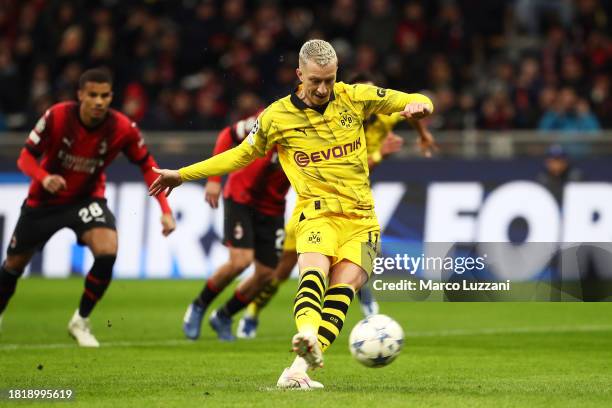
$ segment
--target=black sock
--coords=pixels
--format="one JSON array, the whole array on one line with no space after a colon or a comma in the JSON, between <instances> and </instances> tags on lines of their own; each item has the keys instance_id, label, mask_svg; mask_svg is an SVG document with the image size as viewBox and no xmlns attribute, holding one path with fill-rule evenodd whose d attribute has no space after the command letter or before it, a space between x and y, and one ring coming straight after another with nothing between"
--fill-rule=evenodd
<instances>
[{"instance_id":1,"label":"black sock","mask_svg":"<svg viewBox=\"0 0 612 408\"><path fill-rule=\"evenodd\" d=\"M10 299L14 293L16 288L17 282L22 273L17 271L12 271L6 268L3 264L0 268L0 314L2 314L6 307Z\"/></svg>"},{"instance_id":2,"label":"black sock","mask_svg":"<svg viewBox=\"0 0 612 408\"><path fill-rule=\"evenodd\" d=\"M86 278L84 292L81 298L79 309L80 316L85 318L89 316L96 304L101 298L110 284L112 277L113 266L117 255L102 255L95 258L94 263Z\"/></svg>"},{"instance_id":3,"label":"black sock","mask_svg":"<svg viewBox=\"0 0 612 408\"><path fill-rule=\"evenodd\" d=\"M208 280L205 286L199 295L193 302L197 304L203 308L206 309L211 302L215 299L220 292L220 290L213 284L211 280Z\"/></svg>"},{"instance_id":4,"label":"black sock","mask_svg":"<svg viewBox=\"0 0 612 408\"><path fill-rule=\"evenodd\" d=\"M218 313L226 317L231 317L244 308L250 303L250 300L245 298L240 292L236 291L233 296L223 307L219 309Z\"/></svg>"}]
</instances>

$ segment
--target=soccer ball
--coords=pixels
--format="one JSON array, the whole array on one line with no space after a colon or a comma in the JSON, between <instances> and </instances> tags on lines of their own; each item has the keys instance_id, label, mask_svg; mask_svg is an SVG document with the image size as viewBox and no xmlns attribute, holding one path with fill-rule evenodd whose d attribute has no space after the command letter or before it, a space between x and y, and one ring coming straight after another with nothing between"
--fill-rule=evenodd
<instances>
[{"instance_id":1,"label":"soccer ball","mask_svg":"<svg viewBox=\"0 0 612 408\"><path fill-rule=\"evenodd\" d=\"M352 330L349 337L349 346L351 353L355 359L364 365L370 367L382 367L391 363L399 354L402 348L404 340L403 330L397 322L386 315L378 314L366 318L358 323Z\"/></svg>"}]
</instances>

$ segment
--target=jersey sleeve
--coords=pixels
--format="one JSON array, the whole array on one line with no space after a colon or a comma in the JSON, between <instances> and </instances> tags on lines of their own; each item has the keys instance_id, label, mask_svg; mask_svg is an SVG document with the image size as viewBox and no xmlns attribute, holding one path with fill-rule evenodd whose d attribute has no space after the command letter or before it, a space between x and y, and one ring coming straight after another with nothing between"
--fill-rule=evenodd
<instances>
[{"instance_id":1,"label":"jersey sleeve","mask_svg":"<svg viewBox=\"0 0 612 408\"><path fill-rule=\"evenodd\" d=\"M405 107L408 103L421 103L428 104L430 108L430 112L433 112L433 102L426 96L421 94L415 93L410 94L390 89L386 89L366 84L356 84L350 86L350 91L351 99L361 105L364 113L364 117L368 117L372 114L379 113L389 115L394 113L403 111Z\"/></svg>"},{"instance_id":2,"label":"jersey sleeve","mask_svg":"<svg viewBox=\"0 0 612 408\"><path fill-rule=\"evenodd\" d=\"M228 150L233 147L237 140L235 136L235 132L232 127L228 126L221 131L218 136L213 151L213 156L220 154ZM212 176L208 178L208 181L221 183L221 176Z\"/></svg>"},{"instance_id":3,"label":"jersey sleeve","mask_svg":"<svg viewBox=\"0 0 612 408\"><path fill-rule=\"evenodd\" d=\"M126 140L122 150L123 152L129 160L131 162L138 165L146 161L146 160L150 154L149 153L142 135L135 122L131 122L131 127L126 136Z\"/></svg>"},{"instance_id":4,"label":"jersey sleeve","mask_svg":"<svg viewBox=\"0 0 612 408\"><path fill-rule=\"evenodd\" d=\"M145 181L149 187L154 182L158 175L151 169L154 167L158 167L157 163L149 152L142 136L136 124L132 122L131 124L131 128L126 137L126 142L123 148L123 152L127 156L128 160L139 167ZM160 194L155 197L159 204L163 214L171 214L171 210L166 197L164 194Z\"/></svg>"},{"instance_id":5,"label":"jersey sleeve","mask_svg":"<svg viewBox=\"0 0 612 408\"><path fill-rule=\"evenodd\" d=\"M53 110L49 108L45 113L38 121L29 134L26 140L25 147L34 157L38 158L43 154L49 143L51 136L51 125L53 118Z\"/></svg>"},{"instance_id":6,"label":"jersey sleeve","mask_svg":"<svg viewBox=\"0 0 612 408\"><path fill-rule=\"evenodd\" d=\"M241 168L252 162L255 158L264 156L267 151L271 149L272 145L272 139L271 135L272 123L268 114L265 110L255 122L250 132L242 142L238 146L205 160L180 169L179 172L183 181L195 180L214 176L223 175Z\"/></svg>"},{"instance_id":7,"label":"jersey sleeve","mask_svg":"<svg viewBox=\"0 0 612 408\"><path fill-rule=\"evenodd\" d=\"M244 140L250 133L258 119L258 115L256 114L238 121L232 125L225 128L220 132L213 151L213 155L217 155L230 149L230 148L243 142ZM210 176L207 181L221 182L221 176Z\"/></svg>"}]
</instances>

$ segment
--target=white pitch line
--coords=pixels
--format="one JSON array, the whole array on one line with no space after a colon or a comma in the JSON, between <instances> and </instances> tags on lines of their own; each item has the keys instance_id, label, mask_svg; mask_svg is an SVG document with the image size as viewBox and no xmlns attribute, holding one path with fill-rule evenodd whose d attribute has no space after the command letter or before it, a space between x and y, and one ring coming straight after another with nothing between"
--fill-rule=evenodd
<instances>
[{"instance_id":1,"label":"white pitch line","mask_svg":"<svg viewBox=\"0 0 612 408\"><path fill-rule=\"evenodd\" d=\"M583 325L581 326L565 326L531 327L499 328L467 329L456 329L436 331L410 332L404 334L409 338L432 337L467 336L476 335L518 334L531 333L568 333L601 332L612 331L612 325ZM186 340L171 339L167 340L147 341L126 341L104 342L101 345L102 348L111 348L161 346L189 346L197 344L197 342ZM8 351L28 349L35 350L77 348L76 343L29 344L0 344L0 351ZM277 340L281 339L285 340L289 337L278 337L263 337L264 340Z\"/></svg>"}]
</instances>

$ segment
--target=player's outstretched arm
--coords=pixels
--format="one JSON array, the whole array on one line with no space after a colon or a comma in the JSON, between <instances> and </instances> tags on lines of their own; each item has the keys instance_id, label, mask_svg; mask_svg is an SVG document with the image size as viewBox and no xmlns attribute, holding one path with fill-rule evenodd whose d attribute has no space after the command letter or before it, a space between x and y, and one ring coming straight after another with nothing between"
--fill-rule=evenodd
<instances>
[{"instance_id":1,"label":"player's outstretched arm","mask_svg":"<svg viewBox=\"0 0 612 408\"><path fill-rule=\"evenodd\" d=\"M161 193L165 193L164 196L169 196L172 190L176 187L180 186L183 182L180 174L178 170L163 169L153 168L153 171L158 174L157 178L149 187L149 196L157 196Z\"/></svg>"},{"instance_id":2,"label":"player's outstretched arm","mask_svg":"<svg viewBox=\"0 0 612 408\"><path fill-rule=\"evenodd\" d=\"M219 199L221 192L221 176L212 176L207 179L207 182L205 188L205 200L211 208L215 209L218 208ZM220 154L230 149L234 146L235 141L232 137L232 127L228 126L220 132L217 138L213 152L213 156Z\"/></svg>"}]
</instances>

